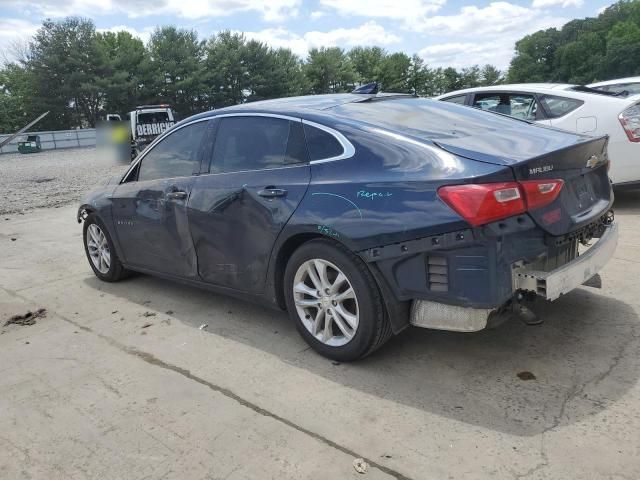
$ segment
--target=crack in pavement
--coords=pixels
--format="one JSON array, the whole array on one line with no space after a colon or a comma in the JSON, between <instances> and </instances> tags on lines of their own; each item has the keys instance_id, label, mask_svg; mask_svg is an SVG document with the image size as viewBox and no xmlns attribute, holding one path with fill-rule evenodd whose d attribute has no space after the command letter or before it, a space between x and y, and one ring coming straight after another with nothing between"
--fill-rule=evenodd
<instances>
[{"instance_id":1,"label":"crack in pavement","mask_svg":"<svg viewBox=\"0 0 640 480\"><path fill-rule=\"evenodd\" d=\"M529 469L525 472L521 474L517 474L513 477L517 480L519 480L530 476L546 467L548 467L550 463L545 449L544 442L544 434L542 432L540 442L540 454L542 461L538 462L535 466Z\"/></svg>"},{"instance_id":2,"label":"crack in pavement","mask_svg":"<svg viewBox=\"0 0 640 480\"><path fill-rule=\"evenodd\" d=\"M594 376L586 380L580 384L575 384L565 396L561 404L557 415L555 415L552 424L543 430L542 435L555 429L559 426L565 414L568 403L581 396L589 385L596 385L602 381L613 372L613 371L625 357L625 353L627 348L635 342L635 335L632 335L627 341L620 345L620 347L616 355L612 358L612 362L605 371Z\"/></svg>"},{"instance_id":3,"label":"crack in pavement","mask_svg":"<svg viewBox=\"0 0 640 480\"><path fill-rule=\"evenodd\" d=\"M229 389L219 386L195 375L188 370L165 362L147 352L126 345L112 338L102 334L55 311L50 311L57 317L85 332L93 334L124 353L134 356L151 365L177 373L188 379L206 387L230 399L262 416L273 419L353 458L362 458L372 467L399 480L413 480L409 477L398 472L331 440L324 436L299 425L279 415L269 411L248 400L243 398ZM26 301L31 302L32 300L5 288L2 289L7 292Z\"/></svg>"}]
</instances>

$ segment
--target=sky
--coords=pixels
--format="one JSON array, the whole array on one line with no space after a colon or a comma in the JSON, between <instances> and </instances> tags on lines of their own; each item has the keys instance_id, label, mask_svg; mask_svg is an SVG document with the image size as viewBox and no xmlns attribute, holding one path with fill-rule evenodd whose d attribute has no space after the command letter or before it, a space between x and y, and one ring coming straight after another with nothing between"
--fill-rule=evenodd
<instances>
[{"instance_id":1,"label":"sky","mask_svg":"<svg viewBox=\"0 0 640 480\"><path fill-rule=\"evenodd\" d=\"M0 52L5 52L15 40L24 41L36 31L43 18L57 19L72 15L91 18L99 31L126 30L146 42L156 26L171 25L196 30L202 40L222 30L243 31L247 37L262 41L274 47L287 47L304 58L311 47L338 46L347 49L355 45L380 46L390 52L402 51L410 54L417 53L432 67L462 67L490 63L503 70L508 67L516 41L525 35L544 28L558 27L575 18L594 17L614 0L522 0L500 1L442 0L114 0L0 0Z\"/></svg>"}]
</instances>

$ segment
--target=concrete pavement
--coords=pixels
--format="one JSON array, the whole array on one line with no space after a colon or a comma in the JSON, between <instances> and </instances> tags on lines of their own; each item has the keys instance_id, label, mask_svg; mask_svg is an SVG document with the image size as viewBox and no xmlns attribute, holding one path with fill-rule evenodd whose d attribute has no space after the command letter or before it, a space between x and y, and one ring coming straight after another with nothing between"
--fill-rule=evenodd
<instances>
[{"instance_id":1,"label":"concrete pavement","mask_svg":"<svg viewBox=\"0 0 640 480\"><path fill-rule=\"evenodd\" d=\"M308 349L285 314L143 275L115 284L103 284L93 276L82 251L81 231L72 206L0 217L0 326L9 316L44 306L48 315L32 326L5 326L0 337L0 479L160 478L326 478L491 479L512 478L638 478L640 474L640 248L640 194L620 195L615 209L622 231L617 254L603 273L603 290L581 288L552 304L539 304L537 311L546 321L536 328L512 322L491 331L463 334L410 329L372 356L358 363L336 365ZM351 462L361 456L370 464L367 474L357 474ZM531 372L536 379L520 380L521 372Z\"/></svg>"}]
</instances>

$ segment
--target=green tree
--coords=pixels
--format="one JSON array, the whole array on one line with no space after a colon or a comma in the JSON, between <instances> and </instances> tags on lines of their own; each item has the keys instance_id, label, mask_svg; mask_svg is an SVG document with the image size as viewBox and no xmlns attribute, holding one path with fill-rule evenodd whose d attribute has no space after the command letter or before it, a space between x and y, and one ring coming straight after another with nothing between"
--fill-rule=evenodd
<instances>
[{"instance_id":1,"label":"green tree","mask_svg":"<svg viewBox=\"0 0 640 480\"><path fill-rule=\"evenodd\" d=\"M219 108L242 103L245 97L244 91L247 87L247 68L244 62L244 46L246 42L244 35L228 31L224 31L209 39L205 49L206 53L205 68L211 107Z\"/></svg>"},{"instance_id":2,"label":"green tree","mask_svg":"<svg viewBox=\"0 0 640 480\"><path fill-rule=\"evenodd\" d=\"M409 92L415 95L423 95L428 91L427 84L429 77L429 70L422 58L415 53L411 58L410 64L408 72L407 84Z\"/></svg>"},{"instance_id":3,"label":"green tree","mask_svg":"<svg viewBox=\"0 0 640 480\"><path fill-rule=\"evenodd\" d=\"M557 48L557 40L559 33L557 29L549 29L539 31L516 42L515 51L516 53L511 62L508 74L509 83L534 82L542 82L549 81L553 77L555 52Z\"/></svg>"},{"instance_id":4,"label":"green tree","mask_svg":"<svg viewBox=\"0 0 640 480\"><path fill-rule=\"evenodd\" d=\"M103 113L116 113L123 114L133 109L137 104L144 103L148 100L145 96L145 80L150 76L150 64L148 54L141 40L124 31L98 33L95 40L107 63L107 75L97 80L97 83L105 93L105 100L103 106Z\"/></svg>"},{"instance_id":5,"label":"green tree","mask_svg":"<svg viewBox=\"0 0 640 480\"><path fill-rule=\"evenodd\" d=\"M149 91L149 98L161 102L169 102L174 109L182 116L187 116L203 110L207 102L202 70L204 55L204 43L198 40L197 33L193 30L179 29L173 26L158 27L152 34L148 45L150 64L148 83Z\"/></svg>"},{"instance_id":6,"label":"green tree","mask_svg":"<svg viewBox=\"0 0 640 480\"><path fill-rule=\"evenodd\" d=\"M355 72L356 76L356 82L360 85L378 81L380 76L382 63L387 55L386 51L379 47L354 47L348 52L348 56Z\"/></svg>"},{"instance_id":7,"label":"green tree","mask_svg":"<svg viewBox=\"0 0 640 480\"><path fill-rule=\"evenodd\" d=\"M104 93L98 84L97 80L107 75L108 67L104 53L98 46L95 40L95 28L92 22L86 19L71 17L58 22L45 20L30 45L30 57L27 65L33 76L33 97L43 111L49 110L51 112L44 120L40 127L65 128L76 126L94 126L104 99Z\"/></svg>"},{"instance_id":8,"label":"green tree","mask_svg":"<svg viewBox=\"0 0 640 480\"><path fill-rule=\"evenodd\" d=\"M473 88L481 85L481 71L478 65L463 68L459 73L459 83L461 88Z\"/></svg>"},{"instance_id":9,"label":"green tree","mask_svg":"<svg viewBox=\"0 0 640 480\"><path fill-rule=\"evenodd\" d=\"M39 114L34 111L36 107L32 100L32 85L33 77L28 69L16 63L11 63L4 66L0 71L0 133L13 133L35 118Z\"/></svg>"},{"instance_id":10,"label":"green tree","mask_svg":"<svg viewBox=\"0 0 640 480\"><path fill-rule=\"evenodd\" d=\"M635 23L631 20L618 24L613 27L607 36L607 42L605 58L603 63L606 65L606 72L603 76L614 78L628 76L640 75L640 23Z\"/></svg>"},{"instance_id":11,"label":"green tree","mask_svg":"<svg viewBox=\"0 0 640 480\"><path fill-rule=\"evenodd\" d=\"M512 60L507 78L511 82L548 82L589 83L593 81L636 75L640 72L640 0L621 0L605 9L598 17L572 20L563 26L560 30L554 29L541 30L525 37L516 43L516 54Z\"/></svg>"},{"instance_id":12,"label":"green tree","mask_svg":"<svg viewBox=\"0 0 640 480\"><path fill-rule=\"evenodd\" d=\"M382 84L383 89L388 92L399 92L406 93L410 91L410 86L409 82L412 63L412 59L404 53L398 52L387 56L381 61L379 79Z\"/></svg>"},{"instance_id":13,"label":"green tree","mask_svg":"<svg viewBox=\"0 0 640 480\"><path fill-rule=\"evenodd\" d=\"M337 47L323 48L315 48L310 50L304 67L304 71L309 83L310 89L312 93L329 93L346 92L354 89L356 78L356 74L349 59L343 50Z\"/></svg>"},{"instance_id":14,"label":"green tree","mask_svg":"<svg viewBox=\"0 0 640 480\"><path fill-rule=\"evenodd\" d=\"M485 64L482 68L480 72L480 85L485 86L497 85L503 82L503 77L502 72L494 66L489 64Z\"/></svg>"},{"instance_id":15,"label":"green tree","mask_svg":"<svg viewBox=\"0 0 640 480\"><path fill-rule=\"evenodd\" d=\"M443 93L460 89L462 88L462 83L461 74L455 69L451 67L448 67L442 70L442 87Z\"/></svg>"}]
</instances>

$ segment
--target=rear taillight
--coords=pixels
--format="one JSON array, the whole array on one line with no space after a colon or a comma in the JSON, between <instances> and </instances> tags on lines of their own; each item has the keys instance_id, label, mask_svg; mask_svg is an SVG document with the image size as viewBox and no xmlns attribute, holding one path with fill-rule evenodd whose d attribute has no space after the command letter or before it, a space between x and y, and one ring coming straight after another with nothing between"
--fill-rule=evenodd
<instances>
[{"instance_id":1,"label":"rear taillight","mask_svg":"<svg viewBox=\"0 0 640 480\"><path fill-rule=\"evenodd\" d=\"M635 104L622 112L619 116L619 120L627 135L630 141L635 142L640 142L640 104Z\"/></svg>"},{"instance_id":2,"label":"rear taillight","mask_svg":"<svg viewBox=\"0 0 640 480\"><path fill-rule=\"evenodd\" d=\"M444 186L438 189L438 194L443 201L473 226L478 226L519 214L545 206L554 201L560 193L564 181L546 179L529 181Z\"/></svg>"},{"instance_id":3,"label":"rear taillight","mask_svg":"<svg viewBox=\"0 0 640 480\"><path fill-rule=\"evenodd\" d=\"M475 184L448 186L441 187L437 192L441 199L469 223L474 226L480 225L525 212L526 207L517 182L507 182L503 183Z\"/></svg>"},{"instance_id":4,"label":"rear taillight","mask_svg":"<svg viewBox=\"0 0 640 480\"><path fill-rule=\"evenodd\" d=\"M526 197L527 210L534 210L542 207L552 202L556 199L560 192L564 183L563 180L557 180L543 180L523 181L519 182L523 189Z\"/></svg>"}]
</instances>

